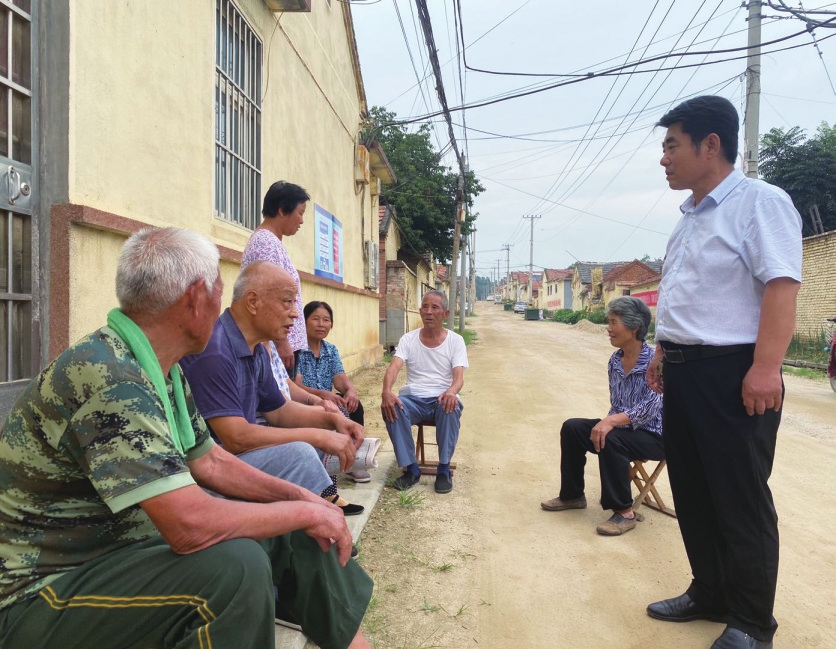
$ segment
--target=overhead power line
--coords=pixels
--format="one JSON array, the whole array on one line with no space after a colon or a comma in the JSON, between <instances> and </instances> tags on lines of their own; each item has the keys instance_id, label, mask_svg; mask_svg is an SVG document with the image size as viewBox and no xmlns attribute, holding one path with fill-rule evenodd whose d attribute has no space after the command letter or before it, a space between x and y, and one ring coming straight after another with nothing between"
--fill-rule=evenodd
<instances>
[{"instance_id":1,"label":"overhead power line","mask_svg":"<svg viewBox=\"0 0 836 649\"><path fill-rule=\"evenodd\" d=\"M671 70L685 69L746 59L748 55L724 58L712 61L643 70L626 70L669 58L726 54L749 51L748 45L742 47L703 51L668 53L633 62L598 72L590 72L585 75L561 75L570 78L530 90L508 94L499 98L477 102L410 118L394 120L392 124L404 125L428 120L443 114L478 108L544 92L549 90L603 77L649 73ZM762 47L773 45L807 34L807 29L792 34L762 43ZM810 46L812 43L804 43L762 52L765 55ZM832 34L819 40L820 43L836 35ZM836 23L836 17L825 22Z\"/></svg>"},{"instance_id":2,"label":"overhead power line","mask_svg":"<svg viewBox=\"0 0 836 649\"><path fill-rule=\"evenodd\" d=\"M450 109L449 109L444 88L443 79L430 19L428 8L425 0L415 0L421 25L424 35L428 51L428 55L436 80L436 90L441 107L441 111L447 123L451 146L457 159L461 176L465 179L465 163L456 141Z\"/></svg>"}]
</instances>

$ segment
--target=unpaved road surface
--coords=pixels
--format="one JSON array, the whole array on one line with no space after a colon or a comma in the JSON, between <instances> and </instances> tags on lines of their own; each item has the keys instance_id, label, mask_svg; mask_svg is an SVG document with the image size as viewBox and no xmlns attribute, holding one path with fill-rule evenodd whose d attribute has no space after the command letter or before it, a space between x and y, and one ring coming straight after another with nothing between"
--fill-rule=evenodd
<instances>
[{"instance_id":1,"label":"unpaved road surface","mask_svg":"<svg viewBox=\"0 0 836 649\"><path fill-rule=\"evenodd\" d=\"M376 596L364 626L378 649L401 649L478 647L488 649L708 648L724 627L707 622L672 624L652 620L643 612L648 602L680 594L689 583L690 572L675 519L644 507L645 520L623 537L606 538L595 534L595 525L609 516L596 505L600 492L596 459L591 456L586 469L588 509L554 513L541 511L539 503L558 492L559 426L566 417L603 417L608 409L606 365L612 349L601 328L584 324L573 327L550 322L526 321L490 303L479 303L467 326L478 333L477 343L469 347L470 367L465 376L463 427L455 459L454 493L436 495L427 476L410 492L418 502L404 502L390 489L386 489L361 538L361 559L376 581ZM836 640L836 396L826 382L788 376L785 412L771 483L780 519L781 563L775 614L779 624L775 649L835 648ZM369 418L369 433L386 437L378 411L381 367L357 378ZM666 475L657 483L664 498L670 496Z\"/></svg>"}]
</instances>

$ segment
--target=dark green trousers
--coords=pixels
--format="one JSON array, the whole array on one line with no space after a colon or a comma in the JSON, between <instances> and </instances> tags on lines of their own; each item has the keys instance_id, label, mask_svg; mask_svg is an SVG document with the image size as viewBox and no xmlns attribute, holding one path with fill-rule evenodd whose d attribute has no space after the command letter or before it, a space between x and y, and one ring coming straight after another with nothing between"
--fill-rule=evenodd
<instances>
[{"instance_id":1,"label":"dark green trousers","mask_svg":"<svg viewBox=\"0 0 836 649\"><path fill-rule=\"evenodd\" d=\"M316 543L300 531L258 543L247 538L227 541L189 555L177 555L159 538L117 550L69 572L42 589L37 596L0 611L0 646L6 649L270 649L275 646L275 585L282 608L300 623L307 636L324 649L345 649L355 636L371 596L372 581L352 559L345 568L339 566L335 550L324 554Z\"/></svg>"}]
</instances>

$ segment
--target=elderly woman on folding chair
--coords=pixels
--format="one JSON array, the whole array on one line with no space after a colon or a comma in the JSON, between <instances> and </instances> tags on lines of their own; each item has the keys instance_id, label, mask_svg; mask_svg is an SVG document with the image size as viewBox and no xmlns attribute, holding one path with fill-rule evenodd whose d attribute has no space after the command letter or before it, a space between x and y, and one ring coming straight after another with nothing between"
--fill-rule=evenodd
<instances>
[{"instance_id":1,"label":"elderly woman on folding chair","mask_svg":"<svg viewBox=\"0 0 836 649\"><path fill-rule=\"evenodd\" d=\"M611 345L618 348L611 356L608 367L611 408L604 419L569 419L564 422L560 432L561 454L561 486L559 496L541 503L542 509L549 511L586 508L587 502L584 493L584 470L587 453L598 454L601 485L601 505L604 510L613 510L612 516L596 528L599 534L610 536L620 535L634 528L638 520L633 508L630 473L630 462L634 460L664 460L662 436L662 396L650 390L645 378L654 350L644 341L651 319L650 309L640 300L632 297L620 297L611 301L607 311L609 322L607 329Z\"/></svg>"}]
</instances>

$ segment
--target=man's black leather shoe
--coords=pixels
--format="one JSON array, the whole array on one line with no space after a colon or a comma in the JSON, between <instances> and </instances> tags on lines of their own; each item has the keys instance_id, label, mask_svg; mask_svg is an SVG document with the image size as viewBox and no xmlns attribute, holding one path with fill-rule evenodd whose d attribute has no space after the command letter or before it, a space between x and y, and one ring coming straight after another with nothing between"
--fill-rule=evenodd
<instances>
[{"instance_id":1,"label":"man's black leather shoe","mask_svg":"<svg viewBox=\"0 0 836 649\"><path fill-rule=\"evenodd\" d=\"M727 627L718 639L712 644L711 649L772 649L774 644L770 641L766 642L760 641L738 629Z\"/></svg>"},{"instance_id":2,"label":"man's black leather shoe","mask_svg":"<svg viewBox=\"0 0 836 649\"><path fill-rule=\"evenodd\" d=\"M681 596L653 603L647 606L647 613L650 617L661 620L675 622L685 622L702 619L718 622L723 621L723 615L696 603L686 593Z\"/></svg>"}]
</instances>

